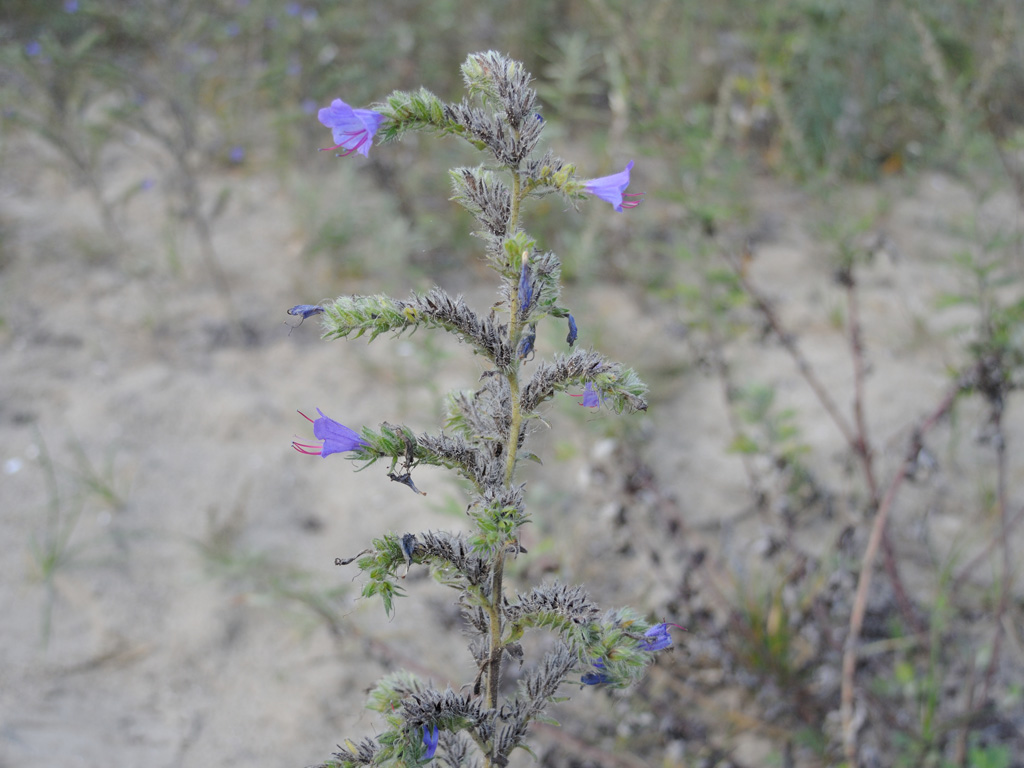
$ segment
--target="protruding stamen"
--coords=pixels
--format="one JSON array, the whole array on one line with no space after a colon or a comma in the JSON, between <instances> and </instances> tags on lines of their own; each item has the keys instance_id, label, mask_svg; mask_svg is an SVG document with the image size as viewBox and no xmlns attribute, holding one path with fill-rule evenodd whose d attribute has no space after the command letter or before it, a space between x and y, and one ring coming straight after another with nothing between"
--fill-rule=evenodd
<instances>
[{"instance_id":1,"label":"protruding stamen","mask_svg":"<svg viewBox=\"0 0 1024 768\"><path fill-rule=\"evenodd\" d=\"M623 198L638 198L634 200L623 200L622 207L631 209L640 205L643 201L644 192L638 192L634 193L627 193L623 194Z\"/></svg>"}]
</instances>

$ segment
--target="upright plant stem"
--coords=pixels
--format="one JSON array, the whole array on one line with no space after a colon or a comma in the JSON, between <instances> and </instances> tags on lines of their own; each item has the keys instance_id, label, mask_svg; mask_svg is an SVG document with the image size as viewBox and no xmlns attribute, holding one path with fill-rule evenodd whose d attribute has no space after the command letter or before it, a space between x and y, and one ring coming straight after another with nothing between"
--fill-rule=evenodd
<instances>
[{"instance_id":1,"label":"upright plant stem","mask_svg":"<svg viewBox=\"0 0 1024 768\"><path fill-rule=\"evenodd\" d=\"M497 710L501 671L502 635L501 605L503 598L503 575L506 545L503 541L495 555L493 564L491 597L488 607L490 627L490 643L486 684L487 705L493 710ZM513 482L519 439L522 427L522 414L520 402L519 373L519 360L515 360L511 369L505 375L509 388L512 412L506 449L506 467L504 481L507 488ZM509 343L513 350L517 349L522 324L519 319L518 281L513 281L510 304ZM513 191L507 235L513 235L517 227L522 191L521 179L517 171L513 171ZM485 756L485 767L490 768L494 763L498 729L495 724L491 754Z\"/></svg>"}]
</instances>

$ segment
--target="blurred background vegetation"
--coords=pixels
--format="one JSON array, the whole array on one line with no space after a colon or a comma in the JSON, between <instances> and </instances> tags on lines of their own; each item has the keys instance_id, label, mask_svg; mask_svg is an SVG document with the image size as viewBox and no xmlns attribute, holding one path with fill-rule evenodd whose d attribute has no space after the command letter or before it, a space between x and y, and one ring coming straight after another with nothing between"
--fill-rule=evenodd
<instances>
[{"instance_id":1,"label":"blurred background vegetation","mask_svg":"<svg viewBox=\"0 0 1024 768\"><path fill-rule=\"evenodd\" d=\"M326 166L310 149L325 140L315 110L340 96L353 105L368 105L393 90L427 86L444 98L459 98L458 66L468 52L493 48L518 58L535 74L551 143L571 146L576 157L590 155L595 176L638 155L638 184L661 200L678 202L670 221L649 221L632 236L632 250L654 260L676 258L687 231L703 236L744 214L743 188L753 174L766 172L809 183L866 180L928 168L963 169L963 162L993 166L1001 163L1024 195L1024 166L1021 162L1024 74L1016 2L998 1L885 2L881 0L786 0L771 3L586 0L515 0L502 5L455 0L353 4L259 0L69 0L49 3L9 0L0 12L3 129L33 131L90 192L111 234L118 234L118 212L135 194L158 182L171 197L169 213L197 230L209 270L218 271L207 230L226 200L200 198L196 174L213 167L273 167L283 175ZM462 148L447 142L408 146L370 157L375 185L386 191L405 225L428 245L428 259L465 263L451 245L471 249L462 227L434 214L442 199L428 192L435 170ZM359 216L319 219L309 212L319 230L307 246L316 252L359 235ZM540 209L539 234L552 236L571 273L581 250L593 250L586 226L572 234L557 230ZM138 183L114 190L104 181L113 157L127 148L140 156ZM657 283L657 274L636 268L637 278Z\"/></svg>"},{"instance_id":2,"label":"blurred background vegetation","mask_svg":"<svg viewBox=\"0 0 1024 768\"><path fill-rule=\"evenodd\" d=\"M783 475L780 495L793 506L829 497L803 462L807 452L790 411L776 407L772 388L732 386L721 350L729 340L759 324L736 309L754 304L740 265L735 271L716 259L723 247L741 255L760 235L750 208L750 187L766 175L806 189L822 204L821 226L841 278L870 257L862 239L886 213L839 211L842 189L940 169L984 195L1007 188L1024 207L1024 45L1020 0L806 0L689 2L685 0L512 0L508 2L379 0L373 3L263 0L5 0L0 10L0 156L26 137L40 148L40 160L69 174L88 192L107 236L112 260L130 243L132 201L156 187L163 193L170 271L193 257L231 308L233 291L212 236L240 178L270 172L288 186L295 178L331 174L330 194L297 187L294 215L305 235L305 257L326 259L336 280L370 278L378 289L455 277L473 262L476 245L437 187L439 171L474 161L457 142L419 142L414 136L358 166L312 152L330 140L315 111L338 98L365 107L394 90L426 87L445 99L461 99L459 65L472 51L496 49L522 61L535 76L550 145L596 177L636 159L633 188L647 191L648 204L630 214L628 229L593 205L567 223L561 203L540 201L532 207L531 233L562 256L568 282L617 281L678 312L727 385L736 415L735 453L768 458ZM824 717L837 703L816 700L809 681L826 666L838 667L838 649L803 656L800 634L817 621L827 635L820 599L829 588L852 592L851 583L804 585L792 604L780 579L758 591L739 582L721 645L731 680L774 680L779 701L764 703L764 734L776 747L778 764L792 764L794 750L823 765L840 760L840 739ZM876 764L1009 766L1021 740L990 709L976 731L964 725L985 714L971 704L964 719L938 717L940 685L953 665L940 651L958 616L944 598L921 608L920 623L870 636L897 649L895 657L871 667L873 705L911 713L878 742L890 751ZM1019 277L1019 235L982 246L961 264L975 286L948 303L974 303L982 317L970 355L998 360L1009 381L1019 374L1023 306L998 291ZM712 742L702 728L665 717L666 741ZM698 684L676 680L658 699L702 701ZM727 755L708 746L699 764L722 764ZM710 732L744 727L705 716ZM172 242L184 232L197 244L195 255ZM1003 698L1020 709L1020 684ZM836 600L840 628L850 601ZM965 734L954 750L951 734Z\"/></svg>"}]
</instances>

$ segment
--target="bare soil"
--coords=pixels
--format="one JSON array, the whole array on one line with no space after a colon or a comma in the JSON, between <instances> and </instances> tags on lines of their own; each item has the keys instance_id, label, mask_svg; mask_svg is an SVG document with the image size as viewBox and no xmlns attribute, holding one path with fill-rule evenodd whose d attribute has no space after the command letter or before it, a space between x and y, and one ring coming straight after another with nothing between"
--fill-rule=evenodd
<instances>
[{"instance_id":1,"label":"bare soil","mask_svg":"<svg viewBox=\"0 0 1024 768\"><path fill-rule=\"evenodd\" d=\"M367 686L400 665L456 687L474 676L456 630L453 596L414 572L393 621L375 600L361 600L354 571L334 566L384 532L462 527L460 488L441 472L424 469L415 477L426 498L388 481L380 465L353 475L348 461L301 456L289 441L311 438L310 426L295 410L322 411L351 426L403 421L418 430L436 429L439 395L452 386L472 387L481 367L459 345L444 340L425 353L417 341L321 342L315 321L290 330L284 309L335 294L376 290L359 280L341 284L324 262L301 257L306 240L294 217L295 187L318 183L309 177L283 181L263 171L211 171L210 187L231 186L233 198L215 231L215 243L231 286L234 313L187 247L177 269L167 255L161 204L142 196L128 208L127 251L111 253L88 198L57 172L11 150L0 186L0 463L0 766L300 766L323 761L341 739L375 733L375 717L359 708ZM686 623L678 651L659 660L647 693L663 702L665 688L693 682L695 698L675 711L643 712L635 701L586 688L560 716L564 729L541 728L541 750L550 764L684 764L685 744L643 741L696 709L744 716L720 731L736 765L756 765L776 746L763 703L738 685L695 687L715 676L715 653L702 638L727 612L722 603L775 567L767 543L791 530L801 550L825 559L845 527L854 525L853 557L862 554L867 532L849 452L783 350L769 339L746 338L727 350L736 380L774 383L781 406L796 408L808 466L837 502L800 509L792 525L751 513L752 500L741 459L726 450L733 438L719 381L705 369L679 308L613 282L570 285L566 304L578 308L582 340L635 367L653 386L647 415L619 417L558 402L545 416L551 428L536 435L545 466L527 472L536 522L518 567L523 581L555 577L588 583L595 598L611 607L623 602ZM868 208L883 193L894 197L884 231L891 245L862 272L861 299L868 364L867 419L882 473L893 471L914 425L950 386L949 369L961 363L967 311L935 311L936 297L962 284L949 259L968 244L950 227L968 212L991 227L1017 227L1020 214L1009 198L995 197L978 208L962 183L931 173L913 182L849 191ZM938 465L928 480L908 487L893 515L893 535L914 600L932 602L943 563L968 561L995 537L997 523L982 500L995 472L979 405L968 402L932 441ZM748 270L798 337L834 399L848 415L853 398L850 353L836 318L844 306L809 197L778 182L760 181L751 196L757 219L772 223ZM490 301L486 271L445 276L485 309ZM1024 664L1020 612L1008 614L1007 665ZM698 597L680 598L680 586L698 551L705 565ZM682 217L649 188L646 207L669 226ZM1011 501L1019 506L1023 454L1010 450ZM1005 421L1012 448L1024 433L1021 410L1011 401ZM42 549L63 539L60 561L46 576ZM980 587L991 583L996 561L975 573ZM587 733L594 722L613 723L611 731ZM1024 531L1016 531L1011 547L1024 550ZM628 429L606 422L635 419Z\"/></svg>"}]
</instances>

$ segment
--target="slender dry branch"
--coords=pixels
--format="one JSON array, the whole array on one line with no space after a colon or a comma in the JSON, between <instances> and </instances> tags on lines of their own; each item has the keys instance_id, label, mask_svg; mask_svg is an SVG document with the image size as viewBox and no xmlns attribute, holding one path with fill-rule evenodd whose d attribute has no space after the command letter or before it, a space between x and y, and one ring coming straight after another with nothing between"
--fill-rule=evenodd
<instances>
[{"instance_id":1,"label":"slender dry branch","mask_svg":"<svg viewBox=\"0 0 1024 768\"><path fill-rule=\"evenodd\" d=\"M991 561L991 554L996 545L1008 541L1009 536L1024 519L1024 506L1016 511L1016 515L1003 526L1001 521L1001 538L993 537L981 551L964 566L958 576L953 580L951 590L954 594L962 588L972 572L980 565Z\"/></svg>"},{"instance_id":2,"label":"slender dry branch","mask_svg":"<svg viewBox=\"0 0 1024 768\"><path fill-rule=\"evenodd\" d=\"M1000 526L1000 535L1002 562L1002 569L999 601L995 617L995 635L992 642L992 653L984 675L981 702L987 701L998 665L1004 631L1003 622L1008 606L1011 583L1011 571L1008 530L1006 484L1007 471L1006 462L1006 441L1002 426L1002 403L993 403L992 412L992 422L994 429L993 441L997 456L997 501Z\"/></svg>"},{"instance_id":3,"label":"slender dry branch","mask_svg":"<svg viewBox=\"0 0 1024 768\"><path fill-rule=\"evenodd\" d=\"M752 299L796 365L800 373L843 436L850 449L856 454L862 465L868 487L872 510L878 508L879 490L872 462L872 449L868 440L863 406L865 369L859 312L852 272L845 273L850 318L849 336L854 369L855 396L854 401L855 426L846 419L790 333L786 329L769 301L751 282L738 262L726 254L726 259L747 295ZM883 527L881 534L885 568L904 619L919 632L922 627L904 588L887 530Z\"/></svg>"},{"instance_id":4,"label":"slender dry branch","mask_svg":"<svg viewBox=\"0 0 1024 768\"><path fill-rule=\"evenodd\" d=\"M887 520L898 491L921 450L924 436L949 412L957 397L967 385L970 377L962 377L932 412L914 432L905 457L891 481L879 506L861 563L858 584L851 613L848 633L845 644L842 664L841 701L842 734L846 759L851 768L857 765L856 758L857 752L856 729L853 716L855 670L858 653L858 645L872 579L874 561L883 538Z\"/></svg>"},{"instance_id":5,"label":"slender dry branch","mask_svg":"<svg viewBox=\"0 0 1024 768\"><path fill-rule=\"evenodd\" d=\"M729 254L723 254L726 261L733 270L746 294L753 300L784 348L794 361L801 375L810 387L851 448L857 451L857 435L819 378L790 333L785 329L770 302L751 282L739 262Z\"/></svg>"},{"instance_id":6,"label":"slender dry branch","mask_svg":"<svg viewBox=\"0 0 1024 768\"><path fill-rule=\"evenodd\" d=\"M861 463L869 492L872 508L877 508L879 501L879 489L874 466L874 452L868 433L864 409L866 368L859 304L852 268L844 273L848 310L849 340L854 372L854 398L853 407L856 435L853 448ZM891 541L886 530L883 530L881 544L883 551L885 568L904 619L918 632L922 632L924 627L917 615L904 587Z\"/></svg>"}]
</instances>

